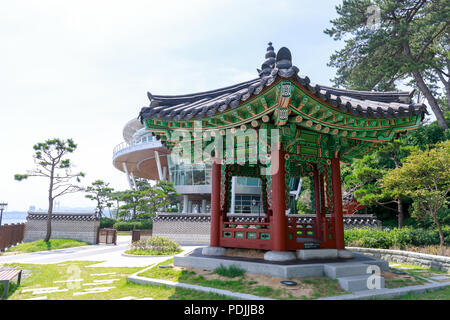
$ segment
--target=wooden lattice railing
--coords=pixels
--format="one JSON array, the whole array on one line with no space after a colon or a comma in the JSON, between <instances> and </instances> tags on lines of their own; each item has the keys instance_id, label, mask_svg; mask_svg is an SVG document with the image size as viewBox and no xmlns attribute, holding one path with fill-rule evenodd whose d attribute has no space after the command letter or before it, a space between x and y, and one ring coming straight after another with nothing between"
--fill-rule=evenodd
<instances>
[{"instance_id":1,"label":"wooden lattice railing","mask_svg":"<svg viewBox=\"0 0 450 320\"><path fill-rule=\"evenodd\" d=\"M3 251L8 248L22 242L24 238L25 228L25 224L23 223L21 224L12 224L10 225L6 224L1 226L0 229L0 251Z\"/></svg>"}]
</instances>

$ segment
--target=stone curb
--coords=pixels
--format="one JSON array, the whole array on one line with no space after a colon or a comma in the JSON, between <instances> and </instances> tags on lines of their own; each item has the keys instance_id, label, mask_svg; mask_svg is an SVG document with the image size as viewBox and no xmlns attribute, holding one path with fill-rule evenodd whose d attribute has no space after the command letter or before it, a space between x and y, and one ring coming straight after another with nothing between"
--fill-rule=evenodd
<instances>
[{"instance_id":1,"label":"stone curb","mask_svg":"<svg viewBox=\"0 0 450 320\"><path fill-rule=\"evenodd\" d=\"M432 267L444 271L450 271L450 257L442 256L435 255L425 254L414 252L397 250L379 249L374 248L352 247L346 247L346 249L356 252L358 252L370 255L386 260L393 262L402 263L407 263L414 264L425 267Z\"/></svg>"},{"instance_id":2,"label":"stone curb","mask_svg":"<svg viewBox=\"0 0 450 320\"><path fill-rule=\"evenodd\" d=\"M153 285L160 285L188 289L209 293L213 293L222 295L243 300L276 300L269 298L265 297L261 297L249 294L247 294L220 289L189 284L165 280L135 276L134 275L127 277L127 280L134 283L146 285L152 284Z\"/></svg>"},{"instance_id":3,"label":"stone curb","mask_svg":"<svg viewBox=\"0 0 450 320\"><path fill-rule=\"evenodd\" d=\"M122 256L129 257L146 258L165 257L171 257L174 255L135 255L131 254L121 253Z\"/></svg>"},{"instance_id":4,"label":"stone curb","mask_svg":"<svg viewBox=\"0 0 450 320\"><path fill-rule=\"evenodd\" d=\"M432 283L424 285L412 286L390 289L386 289L366 290L351 294L336 296L321 298L316 300L366 300L379 298L386 299L405 295L409 293L424 293L428 291L432 291L440 289L450 285L450 283Z\"/></svg>"}]
</instances>

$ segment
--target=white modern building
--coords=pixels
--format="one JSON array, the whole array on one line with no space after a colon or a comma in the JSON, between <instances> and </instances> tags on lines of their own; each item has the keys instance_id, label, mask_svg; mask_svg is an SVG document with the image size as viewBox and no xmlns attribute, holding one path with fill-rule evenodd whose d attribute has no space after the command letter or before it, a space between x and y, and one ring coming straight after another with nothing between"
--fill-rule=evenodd
<instances>
[{"instance_id":1,"label":"white modern building","mask_svg":"<svg viewBox=\"0 0 450 320\"><path fill-rule=\"evenodd\" d=\"M173 182L177 191L181 195L179 211L183 213L210 213L211 175L211 166L206 164L194 165L177 160L161 143L152 133L147 131L137 118L127 122L123 130L124 141L115 147L113 153L113 165L119 170L124 172L131 188L136 188L135 177L143 178L155 181L164 180ZM261 192L260 179L243 177L234 177L232 183L232 196L231 213L240 214L258 214L261 209ZM293 195L298 193L299 184L297 180Z\"/></svg>"}]
</instances>

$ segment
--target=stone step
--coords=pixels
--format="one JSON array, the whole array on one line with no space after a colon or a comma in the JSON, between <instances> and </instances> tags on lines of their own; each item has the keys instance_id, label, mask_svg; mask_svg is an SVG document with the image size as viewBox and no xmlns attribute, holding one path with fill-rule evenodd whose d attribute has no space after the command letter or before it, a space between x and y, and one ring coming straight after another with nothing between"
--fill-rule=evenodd
<instances>
[{"instance_id":1,"label":"stone step","mask_svg":"<svg viewBox=\"0 0 450 320\"><path fill-rule=\"evenodd\" d=\"M381 276L376 276L380 279L373 278L369 279L372 275L368 274L367 275L363 275L343 277L337 279L340 285L344 290L353 292L379 289L383 289L385 286L385 279Z\"/></svg>"},{"instance_id":2,"label":"stone step","mask_svg":"<svg viewBox=\"0 0 450 320\"><path fill-rule=\"evenodd\" d=\"M334 259L338 258L338 250L334 249L305 249L301 250L297 250L296 253L298 259L303 260L324 259Z\"/></svg>"},{"instance_id":3,"label":"stone step","mask_svg":"<svg viewBox=\"0 0 450 320\"><path fill-rule=\"evenodd\" d=\"M369 261L364 261L360 262L362 263L369 266L371 265L375 265L379 267L382 273L383 272L388 271L390 270L389 266L389 262L384 260L371 260Z\"/></svg>"},{"instance_id":4,"label":"stone step","mask_svg":"<svg viewBox=\"0 0 450 320\"><path fill-rule=\"evenodd\" d=\"M363 275L368 275L368 265L361 263L331 263L324 265L324 271L327 276L334 279L343 277Z\"/></svg>"}]
</instances>

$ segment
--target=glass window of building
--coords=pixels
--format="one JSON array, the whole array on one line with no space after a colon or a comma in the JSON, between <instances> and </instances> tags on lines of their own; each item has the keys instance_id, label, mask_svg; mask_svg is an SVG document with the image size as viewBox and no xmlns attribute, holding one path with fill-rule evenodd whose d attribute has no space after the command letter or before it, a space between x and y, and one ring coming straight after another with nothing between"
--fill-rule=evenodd
<instances>
[{"instance_id":1,"label":"glass window of building","mask_svg":"<svg viewBox=\"0 0 450 320\"><path fill-rule=\"evenodd\" d=\"M236 195L235 198L235 214L258 214L260 211L260 196L256 195Z\"/></svg>"},{"instance_id":2,"label":"glass window of building","mask_svg":"<svg viewBox=\"0 0 450 320\"><path fill-rule=\"evenodd\" d=\"M245 177L236 177L236 182L238 185L247 186L261 186L261 179L257 178Z\"/></svg>"}]
</instances>

